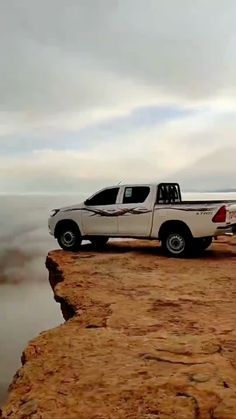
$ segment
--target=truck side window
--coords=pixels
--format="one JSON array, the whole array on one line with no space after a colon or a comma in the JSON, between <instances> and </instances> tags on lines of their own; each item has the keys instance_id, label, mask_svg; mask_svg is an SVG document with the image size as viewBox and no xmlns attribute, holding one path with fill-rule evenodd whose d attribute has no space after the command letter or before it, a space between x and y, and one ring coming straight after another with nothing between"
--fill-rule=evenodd
<instances>
[{"instance_id":1,"label":"truck side window","mask_svg":"<svg viewBox=\"0 0 236 419\"><path fill-rule=\"evenodd\" d=\"M123 203L143 203L147 198L150 192L150 187L142 186L139 186L135 187L126 187L124 193L123 199Z\"/></svg>"},{"instance_id":2,"label":"truck side window","mask_svg":"<svg viewBox=\"0 0 236 419\"><path fill-rule=\"evenodd\" d=\"M99 192L91 198L85 201L85 204L88 206L110 205L112 205L116 203L117 196L118 194L119 188L109 188L111 189L106 189L100 192Z\"/></svg>"}]
</instances>

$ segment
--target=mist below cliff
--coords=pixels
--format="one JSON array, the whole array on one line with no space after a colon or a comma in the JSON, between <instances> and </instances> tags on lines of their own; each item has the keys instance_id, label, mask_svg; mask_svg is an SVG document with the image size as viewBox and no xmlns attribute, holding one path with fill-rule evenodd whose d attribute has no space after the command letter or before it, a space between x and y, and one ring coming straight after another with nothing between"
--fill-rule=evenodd
<instances>
[{"instance_id":1,"label":"mist below cliff","mask_svg":"<svg viewBox=\"0 0 236 419\"><path fill-rule=\"evenodd\" d=\"M8 387L13 377L17 370L21 365L21 355L23 350L27 345L28 341L35 337L44 330L54 327L63 322L60 306L53 300L53 294L47 279L46 271L43 279L42 277L42 283L31 283L24 282L18 285L6 284L1 285L0 290L0 309L1 313L0 332L0 405L5 401Z\"/></svg>"},{"instance_id":2,"label":"mist below cliff","mask_svg":"<svg viewBox=\"0 0 236 419\"><path fill-rule=\"evenodd\" d=\"M58 248L57 243L48 233L47 221L49 213L52 208L59 207L80 202L84 198L80 196L59 196L22 195L18 196L0 196L0 283L17 283L23 281L39 281L43 278L45 271L44 262L45 264L45 257L48 251L53 249Z\"/></svg>"},{"instance_id":3,"label":"mist below cliff","mask_svg":"<svg viewBox=\"0 0 236 419\"><path fill-rule=\"evenodd\" d=\"M29 196L0 196L0 313L1 317L0 328L0 405L5 401L7 393L7 389L16 371L21 365L21 354L27 343L41 332L64 322L59 305L53 299L53 294L48 281L48 273L45 267L45 261L48 251L58 247L56 241L48 234L47 221L49 210L55 207L78 202L82 199L81 197L39 196Z\"/></svg>"}]
</instances>

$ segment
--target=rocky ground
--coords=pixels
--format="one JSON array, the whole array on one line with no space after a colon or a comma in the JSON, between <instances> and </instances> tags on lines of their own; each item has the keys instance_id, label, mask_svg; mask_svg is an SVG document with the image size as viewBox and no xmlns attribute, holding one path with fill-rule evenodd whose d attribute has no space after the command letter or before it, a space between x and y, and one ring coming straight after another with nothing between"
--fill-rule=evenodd
<instances>
[{"instance_id":1,"label":"rocky ground","mask_svg":"<svg viewBox=\"0 0 236 419\"><path fill-rule=\"evenodd\" d=\"M23 367L18 371L11 386L9 397L2 414L4 419L61 419L168 419L236 419L236 238L217 241L201 258L178 260L165 258L155 242L120 242L109 244L106 250L100 253L87 246L78 255L55 250L48 255L47 264L50 274L49 278L57 300L61 305L67 322L56 328L43 333L29 344L22 356Z\"/></svg>"}]
</instances>

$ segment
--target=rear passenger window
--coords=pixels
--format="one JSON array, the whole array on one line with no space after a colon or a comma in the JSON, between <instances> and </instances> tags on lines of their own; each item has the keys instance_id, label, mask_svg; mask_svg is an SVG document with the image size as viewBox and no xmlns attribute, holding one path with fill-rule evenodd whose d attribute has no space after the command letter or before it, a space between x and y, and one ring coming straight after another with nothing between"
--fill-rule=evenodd
<instances>
[{"instance_id":1,"label":"rear passenger window","mask_svg":"<svg viewBox=\"0 0 236 419\"><path fill-rule=\"evenodd\" d=\"M138 186L136 187L126 187L124 192L123 203L143 203L147 198L150 192L150 188L145 186Z\"/></svg>"}]
</instances>

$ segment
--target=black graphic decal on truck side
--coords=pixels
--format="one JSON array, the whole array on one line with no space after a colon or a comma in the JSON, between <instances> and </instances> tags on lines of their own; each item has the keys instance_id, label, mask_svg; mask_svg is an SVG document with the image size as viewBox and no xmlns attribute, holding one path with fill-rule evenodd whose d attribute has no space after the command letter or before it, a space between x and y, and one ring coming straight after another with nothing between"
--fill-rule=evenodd
<instances>
[{"instance_id":1,"label":"black graphic decal on truck side","mask_svg":"<svg viewBox=\"0 0 236 419\"><path fill-rule=\"evenodd\" d=\"M95 216L97 215L103 217L114 217L126 215L139 215L144 214L151 213L154 210L149 210L144 208L127 208L116 210L108 210L98 209L94 208L94 209L83 207L85 208L76 208L68 209L64 210L64 212L73 211L86 211L91 213L90 216ZM154 211L167 210L185 211L188 212L210 212L215 210L216 208L203 207L197 208L187 208L189 207L182 208L176 207L175 209L172 205L172 207L156 207L155 206Z\"/></svg>"},{"instance_id":2,"label":"black graphic decal on truck side","mask_svg":"<svg viewBox=\"0 0 236 419\"><path fill-rule=\"evenodd\" d=\"M132 214L133 215L139 215L149 213L153 212L152 211L144 208L128 208L116 210L112 211L112 210L92 209L88 208L72 208L74 209L69 209L65 210L65 212L70 211L86 211L91 213L91 216L94 216L98 215L102 217L114 217Z\"/></svg>"}]
</instances>

